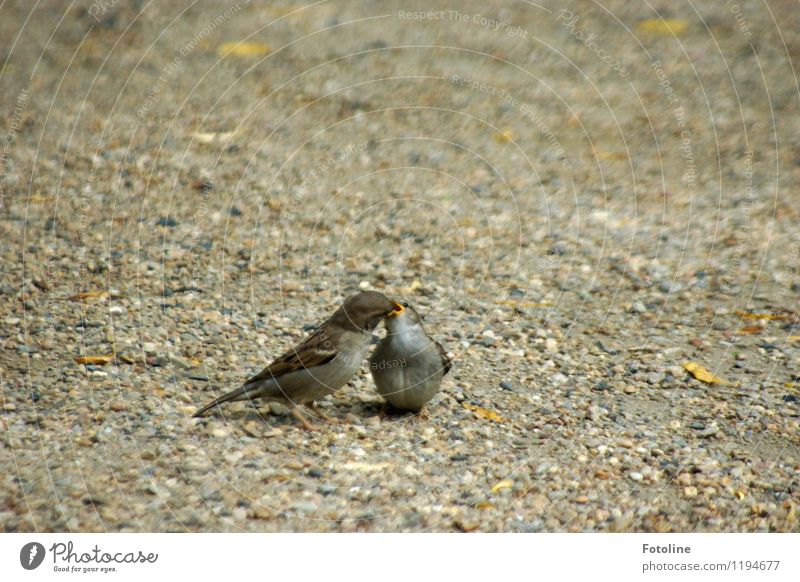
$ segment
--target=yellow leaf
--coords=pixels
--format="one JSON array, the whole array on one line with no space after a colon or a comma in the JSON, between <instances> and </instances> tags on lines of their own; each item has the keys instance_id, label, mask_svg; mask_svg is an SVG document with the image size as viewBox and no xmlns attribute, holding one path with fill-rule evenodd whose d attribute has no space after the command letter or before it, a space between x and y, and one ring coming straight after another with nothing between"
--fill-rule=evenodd
<instances>
[{"instance_id":1,"label":"yellow leaf","mask_svg":"<svg viewBox=\"0 0 800 582\"><path fill-rule=\"evenodd\" d=\"M268 54L271 50L269 46L263 43L251 42L230 42L222 44L218 47L217 52L219 56L224 57L229 55L238 57L261 56Z\"/></svg>"},{"instance_id":2,"label":"yellow leaf","mask_svg":"<svg viewBox=\"0 0 800 582\"><path fill-rule=\"evenodd\" d=\"M415 293L418 289L422 288L423 284L419 280L415 279L411 284L403 289L404 292L409 293Z\"/></svg>"},{"instance_id":3,"label":"yellow leaf","mask_svg":"<svg viewBox=\"0 0 800 582\"><path fill-rule=\"evenodd\" d=\"M54 202L54 197L50 196L37 195L33 195L28 198L29 202L33 204L48 204Z\"/></svg>"},{"instance_id":4,"label":"yellow leaf","mask_svg":"<svg viewBox=\"0 0 800 582\"><path fill-rule=\"evenodd\" d=\"M549 302L543 302L539 303L533 302L524 302L509 300L500 300L496 303L503 305L522 308L548 308L553 306L553 304Z\"/></svg>"},{"instance_id":5,"label":"yellow leaf","mask_svg":"<svg viewBox=\"0 0 800 582\"><path fill-rule=\"evenodd\" d=\"M697 379L702 382L716 384L726 384L726 382L713 374L705 368L694 362L690 362L683 364L684 368Z\"/></svg>"},{"instance_id":6,"label":"yellow leaf","mask_svg":"<svg viewBox=\"0 0 800 582\"><path fill-rule=\"evenodd\" d=\"M105 355L101 356L82 356L74 358L75 362L79 364L100 365L105 365L112 362L114 359L114 355Z\"/></svg>"},{"instance_id":7,"label":"yellow leaf","mask_svg":"<svg viewBox=\"0 0 800 582\"><path fill-rule=\"evenodd\" d=\"M495 484L491 489L491 493L497 493L505 489L511 488L513 486L513 482L508 479L504 479Z\"/></svg>"},{"instance_id":8,"label":"yellow leaf","mask_svg":"<svg viewBox=\"0 0 800 582\"><path fill-rule=\"evenodd\" d=\"M607 160L628 160L628 155L626 152L614 151L600 151L596 153L600 159Z\"/></svg>"},{"instance_id":9,"label":"yellow leaf","mask_svg":"<svg viewBox=\"0 0 800 582\"><path fill-rule=\"evenodd\" d=\"M85 292L76 294L66 298L71 301L79 301L84 299L95 298L105 298L109 296L109 293L106 291L96 291L92 292Z\"/></svg>"},{"instance_id":10,"label":"yellow leaf","mask_svg":"<svg viewBox=\"0 0 800 582\"><path fill-rule=\"evenodd\" d=\"M763 332L765 328L758 326L749 326L738 329L736 333L743 334L755 334Z\"/></svg>"},{"instance_id":11,"label":"yellow leaf","mask_svg":"<svg viewBox=\"0 0 800 582\"><path fill-rule=\"evenodd\" d=\"M797 335L793 336L789 336L787 339L787 341L791 342L796 341L800 341L800 335Z\"/></svg>"},{"instance_id":12,"label":"yellow leaf","mask_svg":"<svg viewBox=\"0 0 800 582\"><path fill-rule=\"evenodd\" d=\"M484 510L493 509L495 506L491 503L487 501L483 501L476 504L476 509Z\"/></svg>"},{"instance_id":13,"label":"yellow leaf","mask_svg":"<svg viewBox=\"0 0 800 582\"><path fill-rule=\"evenodd\" d=\"M771 320L786 319L788 316L785 314L761 313L755 313L740 311L735 311L736 314L743 318L750 319L762 319Z\"/></svg>"},{"instance_id":14,"label":"yellow leaf","mask_svg":"<svg viewBox=\"0 0 800 582\"><path fill-rule=\"evenodd\" d=\"M479 416L483 418L491 420L497 422L505 422L506 419L497 413L487 409L464 402L463 401L462 406L467 409L474 412Z\"/></svg>"},{"instance_id":15,"label":"yellow leaf","mask_svg":"<svg viewBox=\"0 0 800 582\"><path fill-rule=\"evenodd\" d=\"M494 139L499 143L505 143L509 142L513 140L513 133L510 129L506 129L501 132L494 133Z\"/></svg>"},{"instance_id":16,"label":"yellow leaf","mask_svg":"<svg viewBox=\"0 0 800 582\"><path fill-rule=\"evenodd\" d=\"M475 531L480 528L480 523L461 520L457 520L454 522L454 526L464 533L470 533Z\"/></svg>"},{"instance_id":17,"label":"yellow leaf","mask_svg":"<svg viewBox=\"0 0 800 582\"><path fill-rule=\"evenodd\" d=\"M688 22L680 19L648 19L640 22L637 26L637 31L641 33L660 35L679 36L683 34L688 27Z\"/></svg>"},{"instance_id":18,"label":"yellow leaf","mask_svg":"<svg viewBox=\"0 0 800 582\"><path fill-rule=\"evenodd\" d=\"M205 144L210 144L215 142L220 143L228 140L234 136L234 132L196 132L193 137L198 143Z\"/></svg>"}]
</instances>

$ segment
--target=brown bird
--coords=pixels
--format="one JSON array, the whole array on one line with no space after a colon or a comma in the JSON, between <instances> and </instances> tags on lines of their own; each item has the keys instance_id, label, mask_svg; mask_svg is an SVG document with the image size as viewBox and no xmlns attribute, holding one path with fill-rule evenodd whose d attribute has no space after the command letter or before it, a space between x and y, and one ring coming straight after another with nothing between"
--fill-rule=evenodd
<instances>
[{"instance_id":1,"label":"brown bird","mask_svg":"<svg viewBox=\"0 0 800 582\"><path fill-rule=\"evenodd\" d=\"M372 332L387 314L401 307L380 292L366 290L347 297L339 309L298 345L275 360L258 374L249 379L240 387L219 397L196 412L193 418L224 402L259 399L288 405L292 413L305 428L311 430L316 428L303 416L298 407L306 404L324 419L331 420L313 406L315 401L338 390L352 378L363 362L371 342Z\"/></svg>"}]
</instances>

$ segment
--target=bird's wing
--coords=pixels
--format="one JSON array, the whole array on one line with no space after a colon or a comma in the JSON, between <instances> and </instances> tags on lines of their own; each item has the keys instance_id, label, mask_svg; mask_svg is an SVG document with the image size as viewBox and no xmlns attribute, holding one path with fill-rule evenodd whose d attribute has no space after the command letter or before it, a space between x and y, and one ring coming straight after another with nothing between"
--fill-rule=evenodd
<instances>
[{"instance_id":1,"label":"bird's wing","mask_svg":"<svg viewBox=\"0 0 800 582\"><path fill-rule=\"evenodd\" d=\"M325 327L320 327L309 336L300 344L276 359L268 366L259 373L246 381L245 386L258 381L281 376L295 371L317 367L330 362L337 356L337 351L332 340Z\"/></svg>"},{"instance_id":2,"label":"bird's wing","mask_svg":"<svg viewBox=\"0 0 800 582\"><path fill-rule=\"evenodd\" d=\"M446 352L442 345L438 342L434 341L434 343L441 357L444 370L444 376L450 371L452 366L452 360L448 357Z\"/></svg>"}]
</instances>

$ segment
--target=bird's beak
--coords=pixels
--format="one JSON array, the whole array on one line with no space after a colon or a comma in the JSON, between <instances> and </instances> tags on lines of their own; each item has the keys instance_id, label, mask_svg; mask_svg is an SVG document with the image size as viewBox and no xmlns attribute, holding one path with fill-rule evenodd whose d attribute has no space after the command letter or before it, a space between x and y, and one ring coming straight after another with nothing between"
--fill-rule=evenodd
<instances>
[{"instance_id":1,"label":"bird's beak","mask_svg":"<svg viewBox=\"0 0 800 582\"><path fill-rule=\"evenodd\" d=\"M404 307L400 304L395 302L393 302L394 308L394 310L387 314L387 317L395 317L399 315L404 311Z\"/></svg>"}]
</instances>

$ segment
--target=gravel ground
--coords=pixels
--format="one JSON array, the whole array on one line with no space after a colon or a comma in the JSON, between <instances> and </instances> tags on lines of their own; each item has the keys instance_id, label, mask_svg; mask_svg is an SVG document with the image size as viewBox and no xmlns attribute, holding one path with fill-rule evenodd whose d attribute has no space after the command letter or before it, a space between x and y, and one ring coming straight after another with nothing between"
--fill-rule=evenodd
<instances>
[{"instance_id":1,"label":"gravel ground","mask_svg":"<svg viewBox=\"0 0 800 582\"><path fill-rule=\"evenodd\" d=\"M591 3L464 2L455 8L400 2L318 4L87 2L50 2L6 2L0 9L0 93L4 104L0 276L0 525L7 531L798 531L800 495L800 233L798 80L792 67L800 58L800 14L794 1ZM328 414L349 422L309 434L280 408L237 403L206 419L189 418L208 399L235 386L289 347L334 310L337 300L362 287L410 300L426 317L426 328L453 354L454 366L424 418L379 415L381 404L366 367L341 391L319 403ZM75 358L114 355L117 361L80 364ZM715 376L687 374L691 361Z\"/></svg>"}]
</instances>

